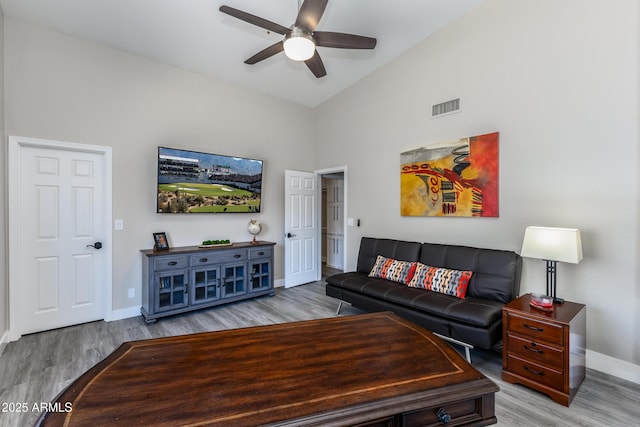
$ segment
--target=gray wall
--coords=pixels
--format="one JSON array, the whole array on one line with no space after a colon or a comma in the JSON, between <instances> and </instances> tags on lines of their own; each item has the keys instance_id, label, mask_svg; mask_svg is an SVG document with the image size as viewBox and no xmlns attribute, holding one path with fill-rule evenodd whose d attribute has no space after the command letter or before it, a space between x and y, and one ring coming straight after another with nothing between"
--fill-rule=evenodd
<instances>
[{"instance_id":1,"label":"gray wall","mask_svg":"<svg viewBox=\"0 0 640 427\"><path fill-rule=\"evenodd\" d=\"M235 87L203 76L109 48L105 46L6 18L6 102L10 107L6 113L6 134L113 147L113 219L124 219L124 231L113 231L113 310L140 306L141 274L140 249L153 247L152 232L166 231L172 246L195 245L205 239L230 239L234 241L248 241L251 237L245 229L249 220L255 217L265 225L259 238L282 243L284 169L314 170L312 153L314 142L311 110L303 107ZM156 159L158 145L230 155L264 159L263 209L261 214L198 215L188 216L155 214ZM276 278L282 277L282 245L277 245L275 271ZM135 288L137 297L129 300L127 288Z\"/></svg>"},{"instance_id":2,"label":"gray wall","mask_svg":"<svg viewBox=\"0 0 640 427\"><path fill-rule=\"evenodd\" d=\"M358 242L362 235L520 250L526 225L580 227L583 237L584 260L579 265L559 264L558 287L559 296L588 305L588 349L636 364L640 363L638 260L639 91L639 13L637 1L532 0L528 1L490 0L318 108L318 143L316 147L319 168L340 164L348 165L348 217L362 219L362 228L348 228L348 264L355 268ZM401 217L399 202L399 153L435 142L500 131L500 217L476 219ZM526 259L521 292L545 291L544 261ZM461 96L463 109L459 113L431 120L430 105Z\"/></svg>"}]
</instances>

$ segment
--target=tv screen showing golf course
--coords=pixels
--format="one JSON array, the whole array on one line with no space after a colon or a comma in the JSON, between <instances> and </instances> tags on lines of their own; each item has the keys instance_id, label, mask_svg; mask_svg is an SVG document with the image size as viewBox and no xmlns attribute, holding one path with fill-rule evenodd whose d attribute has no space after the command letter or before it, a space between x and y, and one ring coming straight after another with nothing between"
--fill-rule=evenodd
<instances>
[{"instance_id":1,"label":"tv screen showing golf course","mask_svg":"<svg viewBox=\"0 0 640 427\"><path fill-rule=\"evenodd\" d=\"M157 208L157 213L260 213L263 162L260 160L163 147L158 147Z\"/></svg>"}]
</instances>

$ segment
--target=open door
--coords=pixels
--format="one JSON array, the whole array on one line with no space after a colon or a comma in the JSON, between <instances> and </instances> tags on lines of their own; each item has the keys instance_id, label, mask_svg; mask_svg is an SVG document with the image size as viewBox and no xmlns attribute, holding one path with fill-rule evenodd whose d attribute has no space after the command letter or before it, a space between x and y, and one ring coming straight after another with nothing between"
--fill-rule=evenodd
<instances>
[{"instance_id":1,"label":"open door","mask_svg":"<svg viewBox=\"0 0 640 427\"><path fill-rule=\"evenodd\" d=\"M285 224L284 228L285 234L284 257L285 261L284 280L284 287L291 287L319 280L321 276L321 271L319 263L319 227L316 204L319 199L319 192L318 177L315 173L285 170Z\"/></svg>"}]
</instances>

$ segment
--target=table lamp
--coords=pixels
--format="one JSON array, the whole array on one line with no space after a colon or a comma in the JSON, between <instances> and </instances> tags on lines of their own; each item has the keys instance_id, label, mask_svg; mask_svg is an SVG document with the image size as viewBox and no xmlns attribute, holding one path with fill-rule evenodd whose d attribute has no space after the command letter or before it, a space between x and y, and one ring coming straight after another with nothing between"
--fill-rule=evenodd
<instances>
[{"instance_id":1,"label":"table lamp","mask_svg":"<svg viewBox=\"0 0 640 427\"><path fill-rule=\"evenodd\" d=\"M546 293L553 298L555 304L564 302L563 298L558 298L556 292L557 266L557 262L579 263L583 258L581 242L580 230L571 228L559 228L530 226L526 228L521 252L521 256L531 258L541 259L546 261Z\"/></svg>"}]
</instances>

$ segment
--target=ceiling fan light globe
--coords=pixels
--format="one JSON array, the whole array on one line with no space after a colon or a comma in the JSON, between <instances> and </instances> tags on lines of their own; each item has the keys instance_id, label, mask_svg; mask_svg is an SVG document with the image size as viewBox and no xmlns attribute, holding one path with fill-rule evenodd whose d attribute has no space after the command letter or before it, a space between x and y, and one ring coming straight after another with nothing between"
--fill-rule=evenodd
<instances>
[{"instance_id":1,"label":"ceiling fan light globe","mask_svg":"<svg viewBox=\"0 0 640 427\"><path fill-rule=\"evenodd\" d=\"M284 51L287 57L295 61L305 61L313 57L315 50L315 44L311 36L299 31L292 31L291 35L284 40Z\"/></svg>"}]
</instances>

